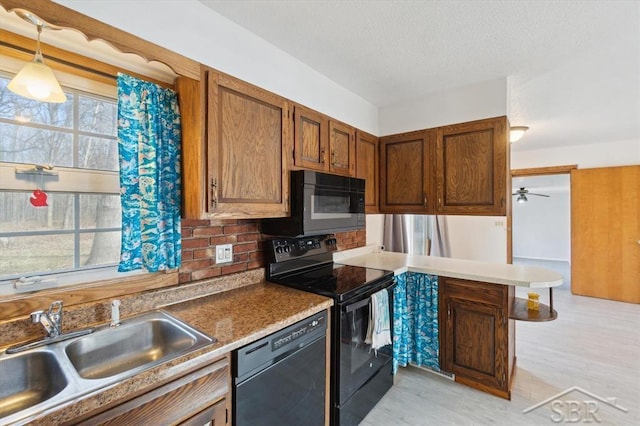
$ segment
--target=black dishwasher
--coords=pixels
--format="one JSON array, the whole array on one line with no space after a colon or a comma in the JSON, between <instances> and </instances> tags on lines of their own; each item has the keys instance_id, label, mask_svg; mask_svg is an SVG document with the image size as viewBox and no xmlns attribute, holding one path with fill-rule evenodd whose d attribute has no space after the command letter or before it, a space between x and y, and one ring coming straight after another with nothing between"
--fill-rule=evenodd
<instances>
[{"instance_id":1,"label":"black dishwasher","mask_svg":"<svg viewBox=\"0 0 640 426\"><path fill-rule=\"evenodd\" d=\"M326 342L327 312L322 312L239 349L233 353L234 376L233 391L233 424L238 426L325 425L326 384Z\"/></svg>"}]
</instances>

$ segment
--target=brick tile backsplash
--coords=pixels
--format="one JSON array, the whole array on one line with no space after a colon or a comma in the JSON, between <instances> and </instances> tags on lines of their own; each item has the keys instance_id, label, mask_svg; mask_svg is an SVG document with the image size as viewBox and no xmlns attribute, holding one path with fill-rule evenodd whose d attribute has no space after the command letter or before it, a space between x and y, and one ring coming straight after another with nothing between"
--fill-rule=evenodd
<instances>
[{"instance_id":1,"label":"brick tile backsplash","mask_svg":"<svg viewBox=\"0 0 640 426\"><path fill-rule=\"evenodd\" d=\"M261 221L254 219L222 220L200 220L182 219L182 265L179 271L179 282L184 283L264 267L264 242L271 237L261 234ZM339 250L355 248L366 245L366 229L335 233ZM215 245L233 243L233 259L231 263L215 264Z\"/></svg>"}]
</instances>

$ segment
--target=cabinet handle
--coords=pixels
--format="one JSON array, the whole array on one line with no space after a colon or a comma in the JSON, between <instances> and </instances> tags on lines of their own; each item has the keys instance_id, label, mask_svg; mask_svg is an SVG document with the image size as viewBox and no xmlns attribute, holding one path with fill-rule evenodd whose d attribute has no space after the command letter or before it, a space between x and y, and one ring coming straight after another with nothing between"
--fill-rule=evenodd
<instances>
[{"instance_id":1,"label":"cabinet handle","mask_svg":"<svg viewBox=\"0 0 640 426\"><path fill-rule=\"evenodd\" d=\"M448 320L452 319L451 318L451 306L449 305L447 309L447 312Z\"/></svg>"},{"instance_id":2,"label":"cabinet handle","mask_svg":"<svg viewBox=\"0 0 640 426\"><path fill-rule=\"evenodd\" d=\"M426 192L424 195L423 206L424 207L426 208L427 206L427 202L428 200Z\"/></svg>"},{"instance_id":3,"label":"cabinet handle","mask_svg":"<svg viewBox=\"0 0 640 426\"><path fill-rule=\"evenodd\" d=\"M321 163L324 164L326 159L326 150L327 149L323 148L321 150Z\"/></svg>"},{"instance_id":4,"label":"cabinet handle","mask_svg":"<svg viewBox=\"0 0 640 426\"><path fill-rule=\"evenodd\" d=\"M335 161L335 150L332 149L331 152L331 165L334 166L335 166L336 162Z\"/></svg>"},{"instance_id":5,"label":"cabinet handle","mask_svg":"<svg viewBox=\"0 0 640 426\"><path fill-rule=\"evenodd\" d=\"M285 198L285 213L288 213L289 211L289 198L288 194Z\"/></svg>"},{"instance_id":6,"label":"cabinet handle","mask_svg":"<svg viewBox=\"0 0 640 426\"><path fill-rule=\"evenodd\" d=\"M217 180L216 178L212 178L211 183L211 207L215 209L216 207L217 209L218 199Z\"/></svg>"}]
</instances>

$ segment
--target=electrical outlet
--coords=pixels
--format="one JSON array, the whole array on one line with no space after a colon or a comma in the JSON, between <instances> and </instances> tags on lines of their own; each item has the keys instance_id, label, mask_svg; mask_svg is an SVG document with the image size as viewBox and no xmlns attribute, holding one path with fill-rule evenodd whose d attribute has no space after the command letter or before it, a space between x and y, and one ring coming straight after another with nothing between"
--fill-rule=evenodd
<instances>
[{"instance_id":1,"label":"electrical outlet","mask_svg":"<svg viewBox=\"0 0 640 426\"><path fill-rule=\"evenodd\" d=\"M233 253L232 244L225 244L216 246L216 264L223 263L227 263L232 262L233 258Z\"/></svg>"}]
</instances>

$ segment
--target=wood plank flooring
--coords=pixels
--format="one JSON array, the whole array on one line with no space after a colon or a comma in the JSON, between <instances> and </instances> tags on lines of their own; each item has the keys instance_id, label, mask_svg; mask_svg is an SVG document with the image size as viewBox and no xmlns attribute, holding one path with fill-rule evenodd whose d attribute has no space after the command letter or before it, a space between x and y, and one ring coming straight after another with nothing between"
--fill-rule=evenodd
<instances>
[{"instance_id":1,"label":"wood plank flooring","mask_svg":"<svg viewBox=\"0 0 640 426\"><path fill-rule=\"evenodd\" d=\"M394 386L362 422L363 426L402 425L548 425L570 423L567 415L557 423L550 416L558 416L548 404L526 414L524 410L574 386L604 398L616 398L617 404L629 410L626 414L602 402L597 403L596 419L591 418L593 424L622 425L640 425L640 305L572 295L566 284L554 291L554 305L559 315L557 320L545 323L516 322L516 344L517 366L511 401L492 396L414 367L401 368L395 379ZM566 404L571 400L581 402L594 399L574 391L559 399ZM586 414L573 414L573 423L582 424ZM526 297L527 289L518 289L516 296ZM546 304L546 291L540 291L542 302Z\"/></svg>"}]
</instances>

